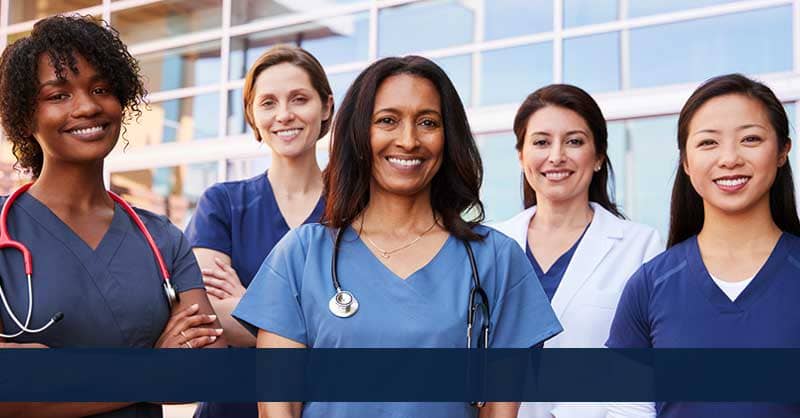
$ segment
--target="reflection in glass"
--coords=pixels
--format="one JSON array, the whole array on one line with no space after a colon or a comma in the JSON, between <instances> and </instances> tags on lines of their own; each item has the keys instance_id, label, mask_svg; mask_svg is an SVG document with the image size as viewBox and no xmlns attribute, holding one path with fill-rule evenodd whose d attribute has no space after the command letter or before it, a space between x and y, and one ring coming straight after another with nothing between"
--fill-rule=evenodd
<instances>
[{"instance_id":1,"label":"reflection in glass","mask_svg":"<svg viewBox=\"0 0 800 418\"><path fill-rule=\"evenodd\" d=\"M628 9L629 17L637 17L661 13L665 13L689 9L699 8L727 3L731 3L739 0L672 0L668 1L658 0L629 0Z\"/></svg>"},{"instance_id":2,"label":"reflection in glass","mask_svg":"<svg viewBox=\"0 0 800 418\"><path fill-rule=\"evenodd\" d=\"M481 92L480 105L509 104L518 104L529 94L540 87L552 83L552 42L489 51L482 53Z\"/></svg>"},{"instance_id":3,"label":"reflection in glass","mask_svg":"<svg viewBox=\"0 0 800 418\"><path fill-rule=\"evenodd\" d=\"M551 31L553 27L553 0L492 0L485 2L485 40L492 40Z\"/></svg>"},{"instance_id":4,"label":"reflection in glass","mask_svg":"<svg viewBox=\"0 0 800 418\"><path fill-rule=\"evenodd\" d=\"M631 30L631 87L647 87L681 82L700 81L715 75L734 72L755 74L760 73L788 71L792 70L792 6L786 6L729 15ZM742 30L742 28L758 28L758 30Z\"/></svg>"},{"instance_id":5,"label":"reflection in glass","mask_svg":"<svg viewBox=\"0 0 800 418\"><path fill-rule=\"evenodd\" d=\"M111 190L119 194L134 206L154 212L169 217L170 221L182 229L187 225L200 197L205 189L217 182L218 166L217 162L206 162L185 165L111 173L110 179Z\"/></svg>"},{"instance_id":6,"label":"reflection in glass","mask_svg":"<svg viewBox=\"0 0 800 418\"><path fill-rule=\"evenodd\" d=\"M149 110L143 110L143 115L137 122L128 124L126 137L131 141L129 147L136 148L170 142L186 142L199 139L213 138L218 136L219 93L212 93L192 97L172 100L151 104Z\"/></svg>"},{"instance_id":7,"label":"reflection in glass","mask_svg":"<svg viewBox=\"0 0 800 418\"><path fill-rule=\"evenodd\" d=\"M325 7L332 7L339 4L369 3L369 0L301 0L283 1L279 0L275 1L269 0L232 0L231 24L235 25L291 14L313 12Z\"/></svg>"},{"instance_id":8,"label":"reflection in glass","mask_svg":"<svg viewBox=\"0 0 800 418\"><path fill-rule=\"evenodd\" d=\"M472 102L472 55L461 55L435 59L434 61L445 71L455 86L465 108L470 107Z\"/></svg>"},{"instance_id":9,"label":"reflection in glass","mask_svg":"<svg viewBox=\"0 0 800 418\"><path fill-rule=\"evenodd\" d=\"M636 119L627 122L627 142L632 155L633 167L626 167L625 170L632 185L628 195L628 200L631 204L626 213L632 220L652 226L659 230L663 237L667 236L669 221L669 210L671 191L675 173L679 158L677 144L677 116L670 116Z\"/></svg>"},{"instance_id":10,"label":"reflection in glass","mask_svg":"<svg viewBox=\"0 0 800 418\"><path fill-rule=\"evenodd\" d=\"M451 0L432 0L383 9L379 11L378 34L378 50L379 56L403 55L414 52L431 50L466 44L473 40L474 13L473 2L467 2ZM446 22L446 30L442 29Z\"/></svg>"},{"instance_id":11,"label":"reflection in glass","mask_svg":"<svg viewBox=\"0 0 800 418\"><path fill-rule=\"evenodd\" d=\"M70 0L48 1L16 0L9 0L9 24L13 24L21 22L43 18L48 16L94 6L99 6L102 2L101 0Z\"/></svg>"},{"instance_id":12,"label":"reflection in glass","mask_svg":"<svg viewBox=\"0 0 800 418\"><path fill-rule=\"evenodd\" d=\"M124 42L129 45L144 42L152 41L205 30L220 28L222 23L221 6L222 0L185 1L177 0L166 0L116 12L111 15L111 25L119 31Z\"/></svg>"},{"instance_id":13,"label":"reflection in glass","mask_svg":"<svg viewBox=\"0 0 800 418\"><path fill-rule=\"evenodd\" d=\"M476 136L484 167L484 180L481 190L481 199L485 207L487 222L504 221L519 212L522 208L522 172L519 164L515 147L516 139L512 132L496 134Z\"/></svg>"},{"instance_id":14,"label":"reflection in glass","mask_svg":"<svg viewBox=\"0 0 800 418\"><path fill-rule=\"evenodd\" d=\"M369 36L369 16L367 12L361 14L322 19L288 27L231 38L230 69L230 79L234 80L244 78L247 71L259 56L272 46L281 43L286 43L300 46L308 51L318 59L324 66L328 66L364 60L368 60Z\"/></svg>"},{"instance_id":15,"label":"reflection in glass","mask_svg":"<svg viewBox=\"0 0 800 418\"><path fill-rule=\"evenodd\" d=\"M138 57L142 74L149 92L153 92L218 83L220 78L220 41L211 42L142 55Z\"/></svg>"},{"instance_id":16,"label":"reflection in glass","mask_svg":"<svg viewBox=\"0 0 800 418\"><path fill-rule=\"evenodd\" d=\"M603 92L616 90L620 89L620 55L619 50L620 44L618 31L596 35L564 39L564 63L563 67L564 75L563 79L567 83L576 85L590 92Z\"/></svg>"},{"instance_id":17,"label":"reflection in glass","mask_svg":"<svg viewBox=\"0 0 800 418\"><path fill-rule=\"evenodd\" d=\"M618 0L564 0L564 27L568 28L578 26L603 23L617 20L618 16Z\"/></svg>"}]
</instances>

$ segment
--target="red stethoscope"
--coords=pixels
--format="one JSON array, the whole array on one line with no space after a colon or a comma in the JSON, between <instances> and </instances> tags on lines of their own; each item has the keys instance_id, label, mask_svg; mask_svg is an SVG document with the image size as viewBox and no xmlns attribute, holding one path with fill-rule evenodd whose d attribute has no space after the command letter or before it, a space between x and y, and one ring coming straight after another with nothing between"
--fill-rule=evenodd
<instances>
[{"instance_id":1,"label":"red stethoscope","mask_svg":"<svg viewBox=\"0 0 800 418\"><path fill-rule=\"evenodd\" d=\"M28 310L24 324L19 320L11 309L0 284L0 297L10 317L16 324L20 330L13 334L0 334L1 338L13 338L25 333L38 333L45 330L63 318L63 313L57 312L44 326L34 329L29 328L32 311L33 300L32 283L32 258L29 249L22 243L14 240L10 237L7 226L8 215L11 207L18 197L29 189L34 183L28 183L15 190L8 198L0 212L0 249L9 248L18 250L22 254L27 281L28 291ZM108 191L109 197L121 206L144 236L155 258L164 281L163 287L170 309L177 304L179 297L177 292L171 283L169 273L161 253L147 228L131 206L115 193Z\"/></svg>"}]
</instances>

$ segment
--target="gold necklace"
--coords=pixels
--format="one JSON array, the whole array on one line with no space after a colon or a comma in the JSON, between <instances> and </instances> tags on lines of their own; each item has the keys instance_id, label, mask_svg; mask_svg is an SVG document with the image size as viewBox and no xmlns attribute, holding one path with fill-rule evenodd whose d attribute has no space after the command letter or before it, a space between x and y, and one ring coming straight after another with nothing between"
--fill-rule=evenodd
<instances>
[{"instance_id":1,"label":"gold necklace","mask_svg":"<svg viewBox=\"0 0 800 418\"><path fill-rule=\"evenodd\" d=\"M437 223L436 217L431 225L416 238L410 242L399 247L391 250L384 250L365 234L363 232L363 224L365 216L362 216L361 229L362 229L361 234L375 249L379 251L380 255L384 258L389 259L391 255L400 251L408 248L415 244L424 237L423 236L433 229L433 228Z\"/></svg>"}]
</instances>

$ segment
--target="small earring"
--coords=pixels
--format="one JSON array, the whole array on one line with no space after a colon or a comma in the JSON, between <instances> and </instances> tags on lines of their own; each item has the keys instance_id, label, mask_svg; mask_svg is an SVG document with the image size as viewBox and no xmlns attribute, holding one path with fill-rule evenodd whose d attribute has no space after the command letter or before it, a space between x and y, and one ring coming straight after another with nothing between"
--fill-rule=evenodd
<instances>
[{"instance_id":1,"label":"small earring","mask_svg":"<svg viewBox=\"0 0 800 418\"><path fill-rule=\"evenodd\" d=\"M594 169L595 172L599 172L601 170L601 166L596 166Z\"/></svg>"}]
</instances>

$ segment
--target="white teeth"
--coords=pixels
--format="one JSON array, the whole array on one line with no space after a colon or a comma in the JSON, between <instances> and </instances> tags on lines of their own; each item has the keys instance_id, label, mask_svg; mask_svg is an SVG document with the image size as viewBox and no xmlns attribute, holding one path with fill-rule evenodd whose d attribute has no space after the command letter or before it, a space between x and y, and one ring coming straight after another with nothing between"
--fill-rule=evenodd
<instances>
[{"instance_id":1,"label":"white teeth","mask_svg":"<svg viewBox=\"0 0 800 418\"><path fill-rule=\"evenodd\" d=\"M390 163L404 166L408 167L420 165L423 161L420 159L410 159L410 160L395 158L390 157L388 160Z\"/></svg>"},{"instance_id":2,"label":"white teeth","mask_svg":"<svg viewBox=\"0 0 800 418\"><path fill-rule=\"evenodd\" d=\"M103 126L94 126L96 127L78 129L70 130L69 132L76 135L88 135L100 132L103 130Z\"/></svg>"},{"instance_id":3,"label":"white teeth","mask_svg":"<svg viewBox=\"0 0 800 418\"><path fill-rule=\"evenodd\" d=\"M293 129L280 131L276 132L276 135L281 138L290 138L295 136L300 133L302 129L297 128L299 129Z\"/></svg>"},{"instance_id":4,"label":"white teeth","mask_svg":"<svg viewBox=\"0 0 800 418\"><path fill-rule=\"evenodd\" d=\"M746 177L739 177L741 178L731 179L723 179L715 180L715 183L720 184L718 185L729 187L733 187L746 183L749 179Z\"/></svg>"},{"instance_id":5,"label":"white teeth","mask_svg":"<svg viewBox=\"0 0 800 418\"><path fill-rule=\"evenodd\" d=\"M561 171L559 172L547 172L545 173L545 177L550 180L559 180L567 177L572 173L565 171Z\"/></svg>"}]
</instances>

